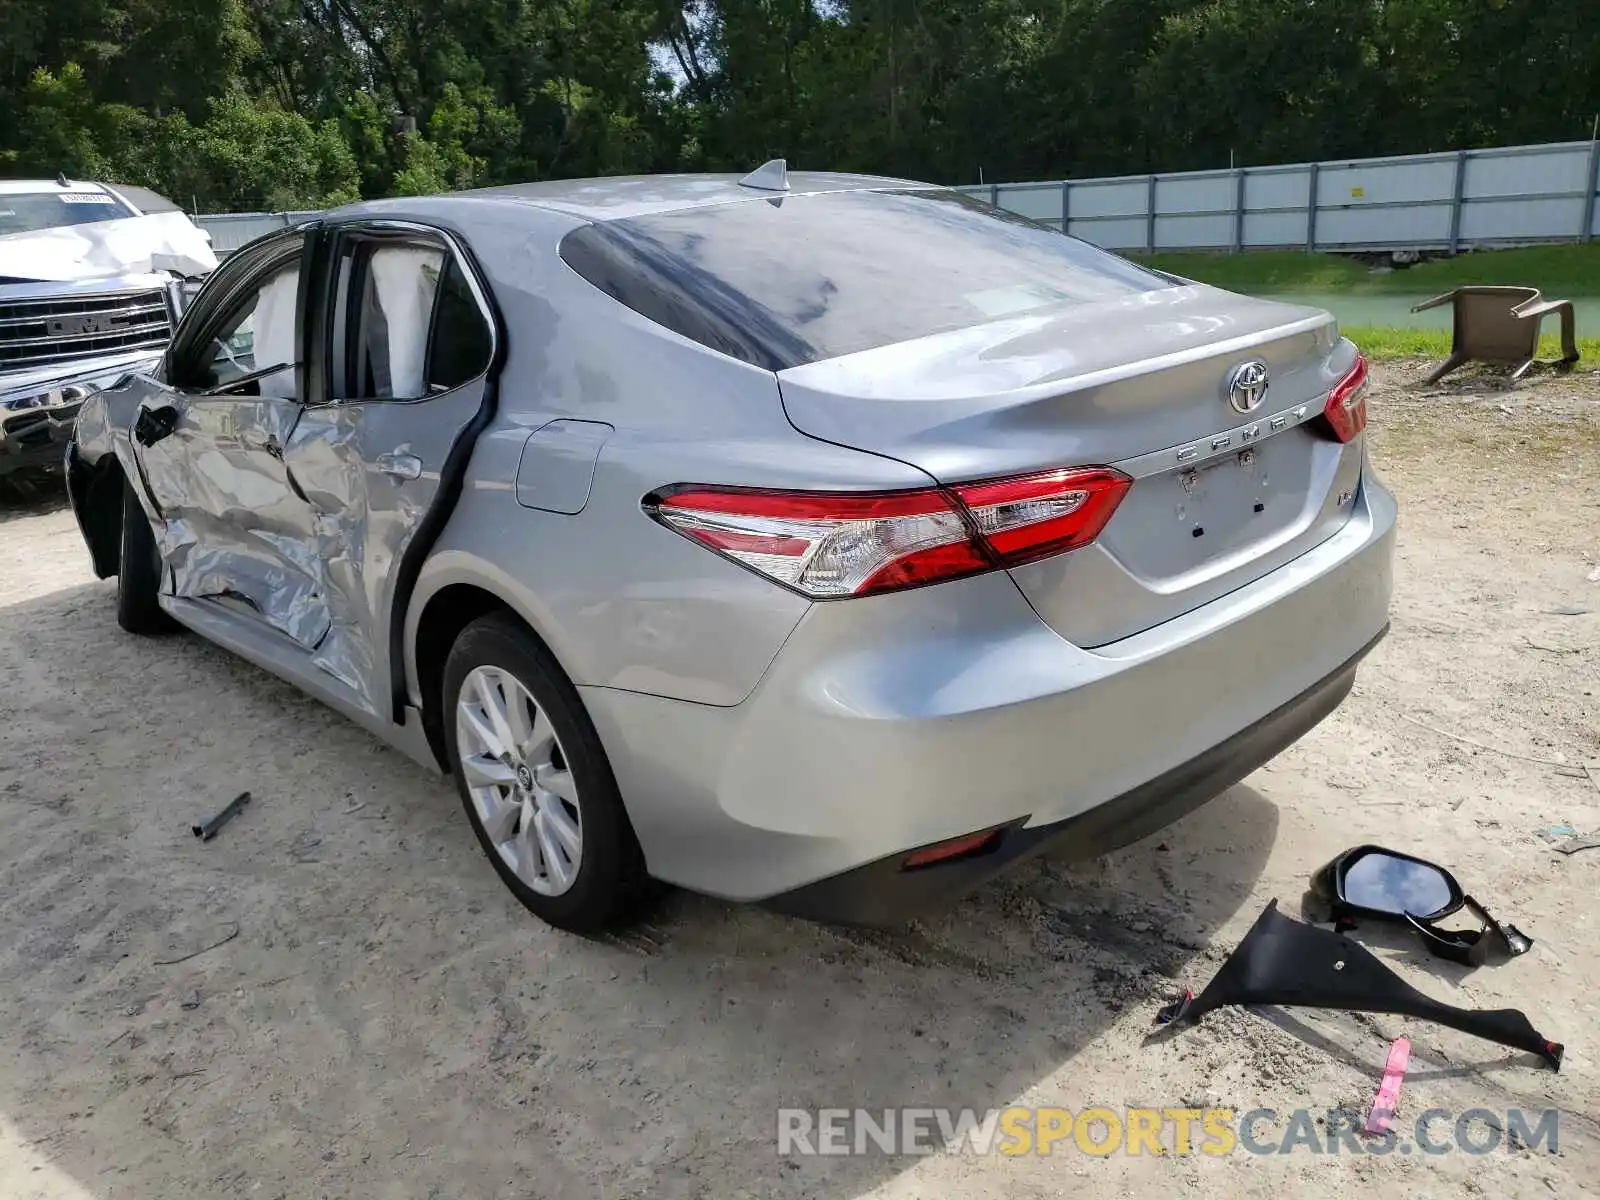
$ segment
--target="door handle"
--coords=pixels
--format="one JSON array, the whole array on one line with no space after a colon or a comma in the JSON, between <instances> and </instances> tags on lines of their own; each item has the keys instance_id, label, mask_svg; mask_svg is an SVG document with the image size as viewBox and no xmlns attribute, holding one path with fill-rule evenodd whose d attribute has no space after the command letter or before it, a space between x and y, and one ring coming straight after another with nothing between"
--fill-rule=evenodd
<instances>
[{"instance_id":1,"label":"door handle","mask_svg":"<svg viewBox=\"0 0 1600 1200\"><path fill-rule=\"evenodd\" d=\"M423 472L423 463L417 456L407 453L397 451L380 454L376 460L376 466L379 471L390 476L397 481L415 480L420 478Z\"/></svg>"},{"instance_id":2,"label":"door handle","mask_svg":"<svg viewBox=\"0 0 1600 1200\"><path fill-rule=\"evenodd\" d=\"M275 433L262 434L256 431L247 429L240 433L240 441L247 448L264 452L274 458L281 460L283 456L283 445Z\"/></svg>"}]
</instances>

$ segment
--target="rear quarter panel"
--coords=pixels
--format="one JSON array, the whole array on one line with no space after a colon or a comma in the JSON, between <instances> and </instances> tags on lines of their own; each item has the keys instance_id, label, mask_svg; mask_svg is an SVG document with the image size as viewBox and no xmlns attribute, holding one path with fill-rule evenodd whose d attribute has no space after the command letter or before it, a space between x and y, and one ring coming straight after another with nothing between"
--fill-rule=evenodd
<instances>
[{"instance_id":1,"label":"rear quarter panel","mask_svg":"<svg viewBox=\"0 0 1600 1200\"><path fill-rule=\"evenodd\" d=\"M543 637L574 682L716 705L736 705L749 694L811 603L658 525L642 508L642 498L659 487L682 482L857 489L924 486L929 477L906 464L805 438L785 418L774 374L726 358L662 329L583 281L558 258L557 244L573 221L551 217L551 221L505 221L462 230L488 275L508 334L496 420L477 442L462 497L422 573L407 623L408 685L416 697L415 630L429 598L451 583L470 583L503 598ZM613 427L599 452L586 505L572 515L524 507L515 498L518 467L530 435L558 418L602 422Z\"/></svg>"}]
</instances>

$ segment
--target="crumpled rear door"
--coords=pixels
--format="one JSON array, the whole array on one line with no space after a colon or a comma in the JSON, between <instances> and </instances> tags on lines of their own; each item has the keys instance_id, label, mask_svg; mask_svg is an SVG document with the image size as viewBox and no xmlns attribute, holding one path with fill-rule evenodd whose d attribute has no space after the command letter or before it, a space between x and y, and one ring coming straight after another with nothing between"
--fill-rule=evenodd
<instances>
[{"instance_id":1,"label":"crumpled rear door","mask_svg":"<svg viewBox=\"0 0 1600 1200\"><path fill-rule=\"evenodd\" d=\"M450 507L478 430L492 409L491 365L496 338L483 291L453 247L440 236L377 223L343 230L330 255L336 318L328 368L333 398L305 409L284 449L284 460L313 514L314 550L329 611L329 629L311 660L380 712L395 703L394 639L425 548Z\"/></svg>"}]
</instances>

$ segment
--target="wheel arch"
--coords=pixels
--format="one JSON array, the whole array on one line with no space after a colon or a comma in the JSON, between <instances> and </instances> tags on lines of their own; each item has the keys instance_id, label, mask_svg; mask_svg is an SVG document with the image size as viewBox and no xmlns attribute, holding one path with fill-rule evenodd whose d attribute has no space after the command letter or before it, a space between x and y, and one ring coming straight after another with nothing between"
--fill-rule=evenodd
<instances>
[{"instance_id":1,"label":"wheel arch","mask_svg":"<svg viewBox=\"0 0 1600 1200\"><path fill-rule=\"evenodd\" d=\"M450 772L444 737L443 686L445 660L461 631L474 621L492 613L502 613L516 621L536 640L575 686L579 681L562 646L545 632L550 627L529 611L529 605L510 598L517 590L503 585L489 574L460 569L437 572L419 584L410 607L404 638L406 653L401 684L420 713L427 740L443 771Z\"/></svg>"},{"instance_id":2,"label":"wheel arch","mask_svg":"<svg viewBox=\"0 0 1600 1200\"><path fill-rule=\"evenodd\" d=\"M115 577L120 570L124 491L124 472L117 455L112 453L103 454L97 462L90 462L79 456L74 445L67 455L66 484L69 500L81 533L90 555L93 571L98 579Z\"/></svg>"}]
</instances>

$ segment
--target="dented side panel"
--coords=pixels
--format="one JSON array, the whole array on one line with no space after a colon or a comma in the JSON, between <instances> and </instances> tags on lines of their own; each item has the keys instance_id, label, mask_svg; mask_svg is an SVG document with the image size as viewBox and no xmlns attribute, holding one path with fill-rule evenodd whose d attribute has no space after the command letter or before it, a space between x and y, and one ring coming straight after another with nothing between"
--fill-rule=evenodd
<instances>
[{"instance_id":1,"label":"dented side panel","mask_svg":"<svg viewBox=\"0 0 1600 1200\"><path fill-rule=\"evenodd\" d=\"M311 660L379 710L390 685L389 636L401 560L440 493L441 474L456 442L465 435L486 402L485 383L478 381L446 393L410 402L375 400L332 404L306 409L285 448L284 459L312 511L312 539L307 543L320 564L330 626Z\"/></svg>"},{"instance_id":2,"label":"dented side panel","mask_svg":"<svg viewBox=\"0 0 1600 1200\"><path fill-rule=\"evenodd\" d=\"M328 615L327 632L312 654L314 663L370 702L374 697L375 662L368 641L361 633L375 619L365 585L367 522L364 474L359 435L364 411L358 406L328 405L306 413L283 453L305 500L311 528L305 547L315 560Z\"/></svg>"},{"instance_id":3,"label":"dented side panel","mask_svg":"<svg viewBox=\"0 0 1600 1200\"><path fill-rule=\"evenodd\" d=\"M282 398L190 396L169 392L145 400L146 412L161 402L177 412L170 433L146 446L131 438L149 497L160 519L155 526L156 541L168 573L163 587L167 594L192 599L219 599L241 604L308 652L321 643L331 622L311 541L312 513L290 478L281 453L302 411L297 401Z\"/></svg>"},{"instance_id":4,"label":"dented side panel","mask_svg":"<svg viewBox=\"0 0 1600 1200\"><path fill-rule=\"evenodd\" d=\"M394 614L416 572L406 553L423 549L428 528L451 502L477 432L493 406L490 373L453 389L415 399L329 400L328 346L312 331L323 329L323 270L303 268L294 324L286 322L287 310L255 311L252 343L224 347L260 363L296 362L297 372L257 369L255 386L278 397L195 393L146 377L95 397L85 406L77 456L87 469L115 453L151 521L164 569L161 592L169 598L210 601L231 620L263 623L287 637L282 651L340 683L349 703L373 715L390 713L396 701ZM417 334L380 345L392 381L402 394L422 389L429 344ZM390 331L426 325L427 313L405 286L414 272L401 271L398 283L376 270ZM210 307L211 318L235 305L263 278L282 268L283 253L263 253ZM195 333L195 352L214 353L215 320ZM474 279L470 285L493 332L487 305ZM424 251L437 271L444 249Z\"/></svg>"},{"instance_id":5,"label":"dented side panel","mask_svg":"<svg viewBox=\"0 0 1600 1200\"><path fill-rule=\"evenodd\" d=\"M108 454L116 454L116 436L119 429L125 436L137 413L141 399L151 387L159 386L151 377L134 375L125 378L112 387L90 394L81 406L74 429L73 441L76 456L84 463L95 466Z\"/></svg>"},{"instance_id":6,"label":"dented side panel","mask_svg":"<svg viewBox=\"0 0 1600 1200\"><path fill-rule=\"evenodd\" d=\"M74 442L77 459L92 467L113 453L148 515L164 566L162 593L173 597L218 600L269 624L309 653L325 641L331 620L323 572L313 539L314 513L285 466L282 451L300 417L301 406L293 399L184 395L147 376L134 376L84 401Z\"/></svg>"}]
</instances>

